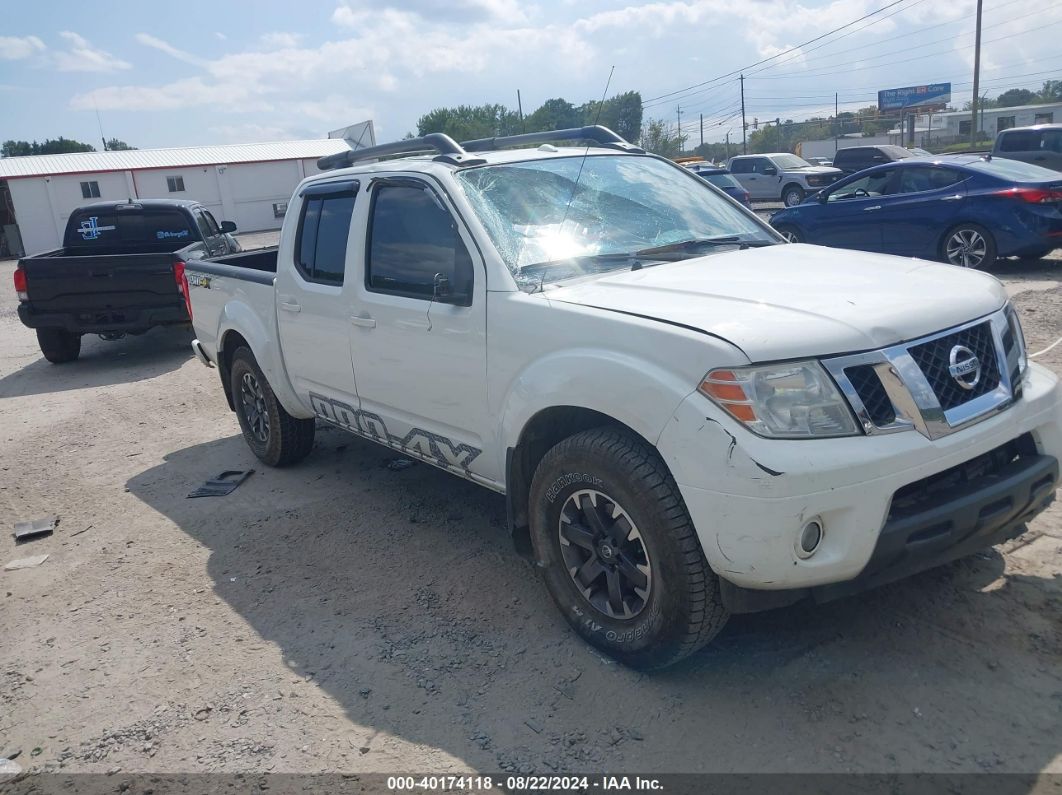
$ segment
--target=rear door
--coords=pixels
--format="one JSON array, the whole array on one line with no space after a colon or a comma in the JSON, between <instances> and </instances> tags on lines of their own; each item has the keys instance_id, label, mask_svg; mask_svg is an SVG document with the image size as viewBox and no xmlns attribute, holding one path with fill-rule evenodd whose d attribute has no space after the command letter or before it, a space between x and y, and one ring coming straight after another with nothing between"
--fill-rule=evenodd
<instances>
[{"instance_id":1,"label":"rear door","mask_svg":"<svg viewBox=\"0 0 1062 795\"><path fill-rule=\"evenodd\" d=\"M744 171L739 172L731 171L734 175L749 192L751 200L777 200L780 196L778 180L775 175L769 175L764 172L774 167L769 159L764 157L748 157L736 162Z\"/></svg>"},{"instance_id":2,"label":"rear door","mask_svg":"<svg viewBox=\"0 0 1062 795\"><path fill-rule=\"evenodd\" d=\"M1040 158L1033 161L1036 165L1040 165L1057 171L1062 172L1062 129L1055 128L1042 130Z\"/></svg>"},{"instance_id":3,"label":"rear door","mask_svg":"<svg viewBox=\"0 0 1062 795\"><path fill-rule=\"evenodd\" d=\"M875 213L881 225L884 252L906 256L935 257L939 243L945 231L960 219L966 202L965 173L949 167L928 164L896 167L898 177L892 194L883 198L881 209Z\"/></svg>"},{"instance_id":4,"label":"rear door","mask_svg":"<svg viewBox=\"0 0 1062 795\"><path fill-rule=\"evenodd\" d=\"M486 415L486 285L482 260L472 238L445 191L432 179L404 175L374 178L361 205L365 211L364 276L357 281L350 335L362 419L373 435L414 455L460 473L474 473L490 477L489 464L481 455ZM434 299L436 279L446 279L455 302L443 303Z\"/></svg>"},{"instance_id":5,"label":"rear door","mask_svg":"<svg viewBox=\"0 0 1062 795\"><path fill-rule=\"evenodd\" d=\"M276 308L280 345L290 381L299 396L326 417L347 416L356 410L357 402L353 368L351 363L348 332L354 286L345 273L355 200L359 187L356 181L347 180L314 184L303 189L299 198L298 217L293 234L283 236L278 255L278 271L276 279ZM330 407L329 411L319 410L320 405Z\"/></svg>"}]
</instances>

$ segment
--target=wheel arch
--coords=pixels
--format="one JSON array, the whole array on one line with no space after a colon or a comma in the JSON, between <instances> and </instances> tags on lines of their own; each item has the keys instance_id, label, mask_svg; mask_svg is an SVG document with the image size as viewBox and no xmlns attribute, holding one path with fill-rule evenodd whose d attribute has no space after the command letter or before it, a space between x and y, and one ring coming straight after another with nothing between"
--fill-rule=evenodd
<instances>
[{"instance_id":1,"label":"wheel arch","mask_svg":"<svg viewBox=\"0 0 1062 795\"><path fill-rule=\"evenodd\" d=\"M561 441L584 430L607 427L619 429L636 437L655 450L655 444L629 425L604 412L578 405L557 405L541 409L529 418L522 428L515 444L507 448L505 468L507 523L516 549L523 555L531 557L532 551L530 537L529 496L532 479L539 464L548 451Z\"/></svg>"},{"instance_id":2,"label":"wheel arch","mask_svg":"<svg viewBox=\"0 0 1062 795\"><path fill-rule=\"evenodd\" d=\"M784 183L780 195L783 200L786 193L790 188L797 188L806 196L810 193L809 189L799 182L791 179L790 181Z\"/></svg>"}]
</instances>

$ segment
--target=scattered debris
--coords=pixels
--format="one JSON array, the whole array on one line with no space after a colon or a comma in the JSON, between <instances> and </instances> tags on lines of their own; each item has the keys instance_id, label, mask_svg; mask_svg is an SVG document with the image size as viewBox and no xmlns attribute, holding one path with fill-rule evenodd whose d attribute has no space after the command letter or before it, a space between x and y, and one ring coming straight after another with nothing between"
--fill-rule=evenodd
<instances>
[{"instance_id":1,"label":"scattered debris","mask_svg":"<svg viewBox=\"0 0 1062 795\"><path fill-rule=\"evenodd\" d=\"M0 758L0 780L3 780L3 777L12 776L18 776L22 771L21 766L15 762L5 758Z\"/></svg>"},{"instance_id":2,"label":"scattered debris","mask_svg":"<svg viewBox=\"0 0 1062 795\"><path fill-rule=\"evenodd\" d=\"M70 537L74 537L84 533L93 528L95 526L91 524L80 530L70 534Z\"/></svg>"},{"instance_id":3,"label":"scattered debris","mask_svg":"<svg viewBox=\"0 0 1062 795\"><path fill-rule=\"evenodd\" d=\"M4 568L5 571L11 571L36 567L39 566L48 559L49 554L45 553L40 555L14 560L6 564Z\"/></svg>"},{"instance_id":4,"label":"scattered debris","mask_svg":"<svg viewBox=\"0 0 1062 795\"><path fill-rule=\"evenodd\" d=\"M537 734L542 734L542 727L538 725L538 724L531 720L525 720L524 722L527 727Z\"/></svg>"},{"instance_id":5,"label":"scattered debris","mask_svg":"<svg viewBox=\"0 0 1062 795\"><path fill-rule=\"evenodd\" d=\"M40 519L19 521L14 524L14 536L16 543L20 543L51 535L60 520L58 516L53 516Z\"/></svg>"},{"instance_id":6,"label":"scattered debris","mask_svg":"<svg viewBox=\"0 0 1062 795\"><path fill-rule=\"evenodd\" d=\"M388 462L386 468L392 471L401 471L411 467L416 463L412 460L407 458L395 458Z\"/></svg>"},{"instance_id":7,"label":"scattered debris","mask_svg":"<svg viewBox=\"0 0 1062 795\"><path fill-rule=\"evenodd\" d=\"M188 495L189 498L221 496L225 496L229 494L245 481L255 470L251 469L246 471L234 470L227 470L222 472L214 478L208 480L200 487Z\"/></svg>"}]
</instances>

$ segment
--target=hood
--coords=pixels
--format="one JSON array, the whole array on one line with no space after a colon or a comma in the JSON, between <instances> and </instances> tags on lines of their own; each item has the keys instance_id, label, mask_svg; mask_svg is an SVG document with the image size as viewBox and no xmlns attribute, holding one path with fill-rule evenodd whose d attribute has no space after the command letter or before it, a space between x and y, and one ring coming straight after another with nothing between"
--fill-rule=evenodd
<instances>
[{"instance_id":1,"label":"hood","mask_svg":"<svg viewBox=\"0 0 1062 795\"><path fill-rule=\"evenodd\" d=\"M792 169L786 169L787 172L794 171L798 171L805 174L823 174L827 175L840 174L843 172L838 168L827 166L813 166L803 167Z\"/></svg>"},{"instance_id":2,"label":"hood","mask_svg":"<svg viewBox=\"0 0 1062 795\"><path fill-rule=\"evenodd\" d=\"M755 249L737 250L615 274L546 291L543 295L550 300L621 312L697 329L726 340L743 350L752 362L824 356L880 348L949 328L999 310L1007 299L1001 283L987 274L922 260L800 244L782 244Z\"/></svg>"}]
</instances>

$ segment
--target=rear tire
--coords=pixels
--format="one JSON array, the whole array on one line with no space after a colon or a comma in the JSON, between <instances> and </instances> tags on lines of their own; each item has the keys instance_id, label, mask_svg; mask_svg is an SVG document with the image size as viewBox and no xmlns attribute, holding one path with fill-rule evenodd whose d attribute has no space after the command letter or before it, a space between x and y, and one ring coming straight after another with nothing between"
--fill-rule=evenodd
<instances>
[{"instance_id":1,"label":"rear tire","mask_svg":"<svg viewBox=\"0 0 1062 795\"><path fill-rule=\"evenodd\" d=\"M720 598L719 582L706 560L678 488L655 449L628 431L605 427L578 433L555 446L544 456L534 475L529 500L532 542L546 586L568 622L587 642L629 666L645 670L670 666L705 645L725 625L728 614Z\"/></svg>"},{"instance_id":2,"label":"rear tire","mask_svg":"<svg viewBox=\"0 0 1062 795\"><path fill-rule=\"evenodd\" d=\"M787 224L783 224L774 229L789 243L804 243L806 240L802 232L795 227Z\"/></svg>"},{"instance_id":3,"label":"rear tire","mask_svg":"<svg viewBox=\"0 0 1062 795\"><path fill-rule=\"evenodd\" d=\"M782 201L786 207L792 207L798 205L803 202L806 197L806 193L802 187L798 185L789 185L784 190L782 196Z\"/></svg>"},{"instance_id":4,"label":"rear tire","mask_svg":"<svg viewBox=\"0 0 1062 795\"><path fill-rule=\"evenodd\" d=\"M257 457L269 466L282 467L297 463L309 454L313 446L315 431L315 419L303 419L292 417L280 404L250 350L244 346L235 351L230 370L231 391L238 420L246 442Z\"/></svg>"},{"instance_id":5,"label":"rear tire","mask_svg":"<svg viewBox=\"0 0 1062 795\"><path fill-rule=\"evenodd\" d=\"M45 358L54 365L74 361L79 357L81 346L81 335L58 328L37 328L36 333L40 348Z\"/></svg>"},{"instance_id":6,"label":"rear tire","mask_svg":"<svg viewBox=\"0 0 1062 795\"><path fill-rule=\"evenodd\" d=\"M943 261L960 267L982 270L994 264L997 258L997 249L994 239L989 231L980 225L971 223L963 223L952 228L944 235L940 248L940 256Z\"/></svg>"}]
</instances>

